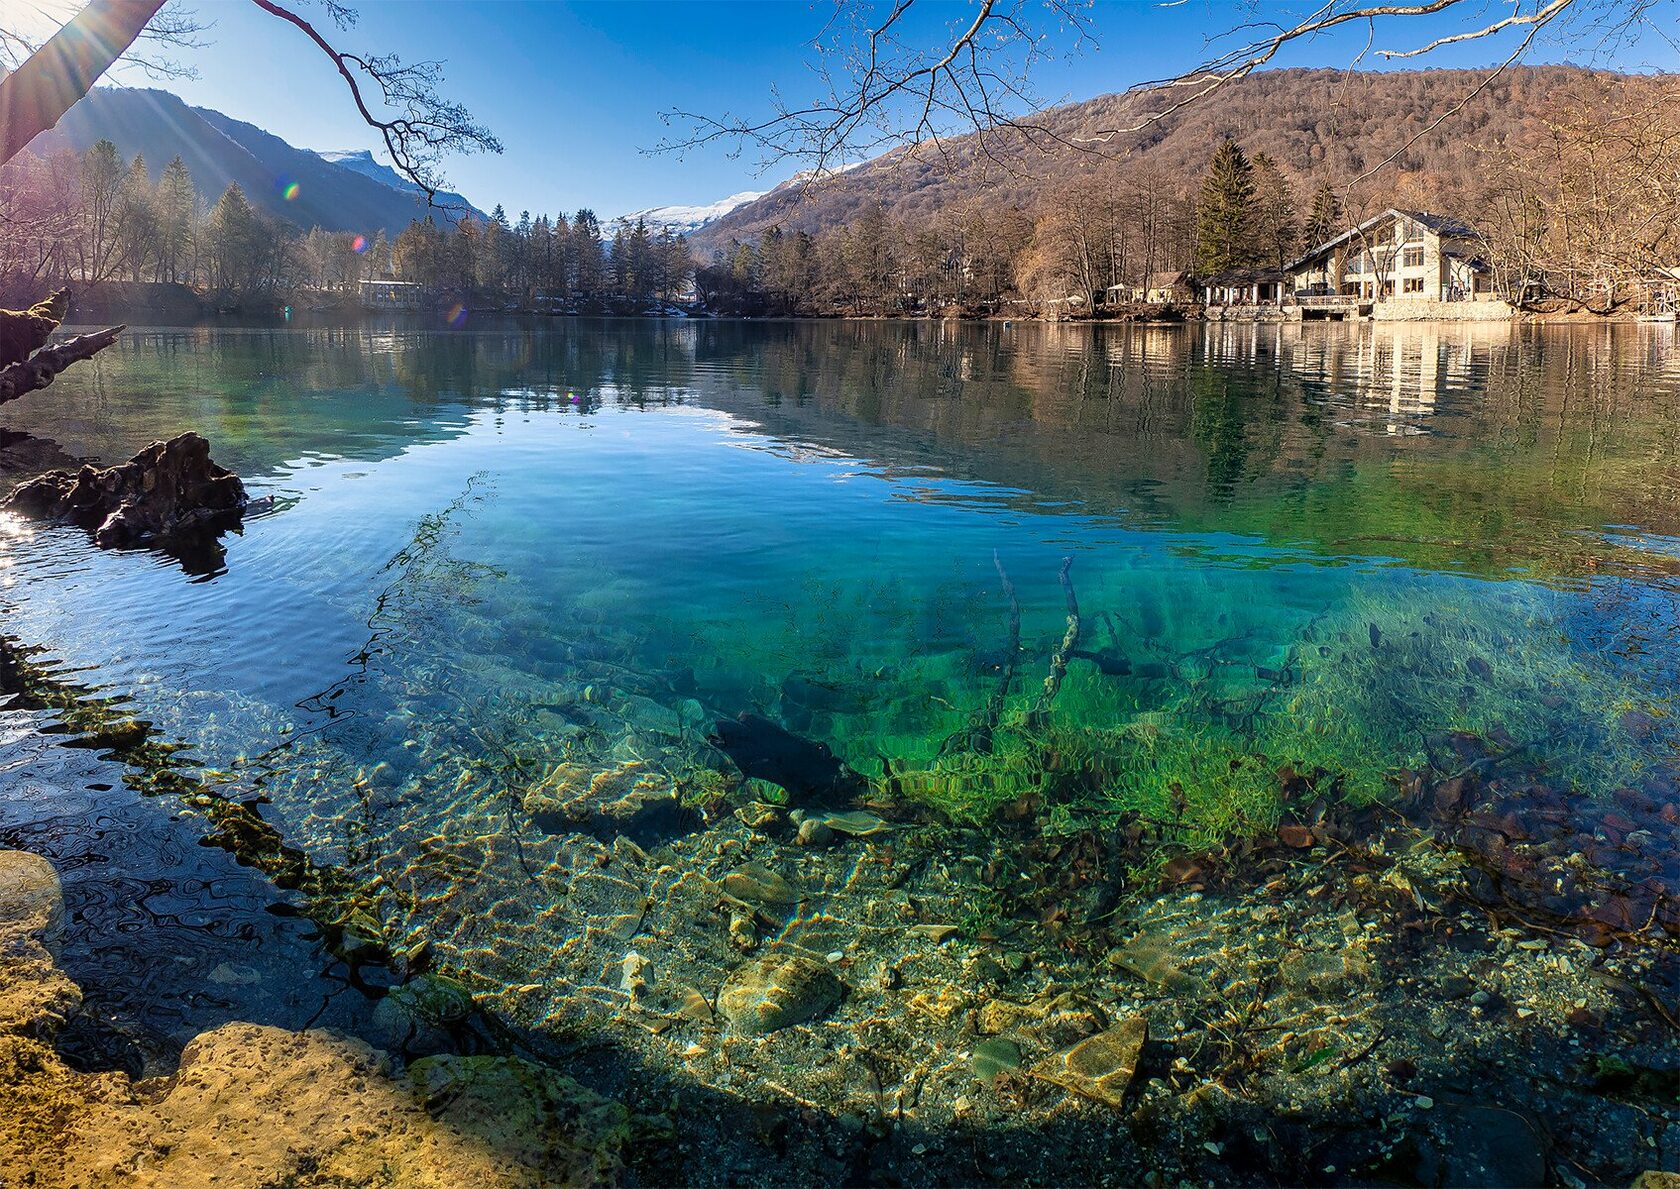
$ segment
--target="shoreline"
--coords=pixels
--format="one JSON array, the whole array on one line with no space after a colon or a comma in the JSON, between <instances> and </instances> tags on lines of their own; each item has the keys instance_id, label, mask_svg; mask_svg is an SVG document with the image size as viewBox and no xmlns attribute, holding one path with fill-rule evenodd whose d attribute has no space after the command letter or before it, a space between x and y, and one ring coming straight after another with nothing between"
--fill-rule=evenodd
<instances>
[{"instance_id":1,"label":"shoreline","mask_svg":"<svg viewBox=\"0 0 1680 1189\"><path fill-rule=\"evenodd\" d=\"M1113 307L1120 312L1075 315L1035 312L1026 301L1021 310L997 311L862 313L836 312L763 315L727 313L668 304L664 310L635 310L624 302L602 302L591 308L555 310L509 303L466 306L470 318L613 319L658 321L825 322L1039 323L1052 324L1131 325L1154 328L1198 324L1249 325L1299 325L1319 321L1359 325L1431 323L1452 324L1571 325L1674 324L1651 321L1637 312L1543 311L1511 307L1502 302L1457 302L1478 312L1452 317L1451 303L1425 303L1431 310L1417 315L1403 308L1408 302L1385 303L1397 312L1388 317L1304 318L1299 307L1240 308L1175 305ZM93 286L72 284L74 324L127 319L141 325L152 319L169 325L216 325L229 319L271 322L282 327L296 320L312 325L353 325L388 319L458 318L442 296L415 310L373 310L348 301L337 295L302 295L249 309L218 309L204 296L179 285L142 285L125 282L103 282ZM151 301L135 291L168 290ZM1503 305L1503 311L1487 313L1480 307Z\"/></svg>"}]
</instances>

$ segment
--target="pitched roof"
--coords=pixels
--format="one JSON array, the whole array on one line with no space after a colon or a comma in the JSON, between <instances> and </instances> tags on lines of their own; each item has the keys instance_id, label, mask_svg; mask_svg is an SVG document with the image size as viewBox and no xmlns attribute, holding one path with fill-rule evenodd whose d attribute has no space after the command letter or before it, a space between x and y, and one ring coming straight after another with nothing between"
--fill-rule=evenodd
<instances>
[{"instance_id":1,"label":"pitched roof","mask_svg":"<svg viewBox=\"0 0 1680 1189\"><path fill-rule=\"evenodd\" d=\"M1278 282L1284 280L1284 273L1282 269L1263 267L1240 267L1226 270L1206 278L1204 284L1208 287L1242 285L1271 282Z\"/></svg>"},{"instance_id":2,"label":"pitched roof","mask_svg":"<svg viewBox=\"0 0 1680 1189\"><path fill-rule=\"evenodd\" d=\"M1410 219L1438 235L1449 238L1470 237L1476 235L1475 230L1462 221L1446 216L1397 208L1388 208L1347 231L1316 246L1289 263L1286 268L1290 270L1296 269L1309 260L1349 240L1362 235L1371 228L1388 219Z\"/></svg>"}]
</instances>

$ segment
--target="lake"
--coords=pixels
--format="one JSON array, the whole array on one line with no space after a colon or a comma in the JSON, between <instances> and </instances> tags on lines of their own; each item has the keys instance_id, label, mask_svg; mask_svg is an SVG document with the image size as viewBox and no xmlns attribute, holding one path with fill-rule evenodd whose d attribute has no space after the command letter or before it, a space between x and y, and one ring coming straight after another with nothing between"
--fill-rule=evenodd
<instances>
[{"instance_id":1,"label":"lake","mask_svg":"<svg viewBox=\"0 0 1680 1189\"><path fill-rule=\"evenodd\" d=\"M1605 1045L1631 1070L1668 1069L1666 1023L1615 982L1667 992L1676 910L1676 577L1680 572L1680 361L1672 327L1011 325L489 320L454 331L397 323L333 329L142 329L6 413L7 424L104 462L189 428L269 506L210 559L95 550L79 530L10 523L0 548L6 630L59 679L143 722L168 755L129 780L199 835L227 829L213 801L264 826L241 860L266 873L306 863L290 911L325 928L326 963L364 960L387 973L351 980L414 1016L360 1021L392 1047L441 1045L458 1016L427 1014L417 977L466 988L478 1009L537 1044L597 1035L651 1071L733 1097L797 1102L844 1123L906 1118L936 1137L969 1127L1052 1126L1060 1110L1109 1108L1072 1048L1146 1017L1150 1036L1128 1111L1218 1085L1315 1129L1344 1114L1448 1104L1418 1126L1483 1136L1504 1092L1550 1078L1562 1112L1507 1160L1544 1146L1598 1176L1632 1176L1650 1103L1580 1070ZM1277 1129L1236 1155L1173 1140L1184 1176L1209 1159L1287 1179L1425 1175L1370 1135L1300 1157ZM1264 1011L1272 1033L1238 1052L1218 1014ZM256 987L292 978L290 951L257 963ZM145 1006L109 987L101 1001L145 1031ZM84 793L55 829L72 832L101 811ZM92 916L72 941L90 956L104 944ZM180 894L214 916L214 880ZM176 1032L202 1019L168 1008Z\"/></svg>"}]
</instances>

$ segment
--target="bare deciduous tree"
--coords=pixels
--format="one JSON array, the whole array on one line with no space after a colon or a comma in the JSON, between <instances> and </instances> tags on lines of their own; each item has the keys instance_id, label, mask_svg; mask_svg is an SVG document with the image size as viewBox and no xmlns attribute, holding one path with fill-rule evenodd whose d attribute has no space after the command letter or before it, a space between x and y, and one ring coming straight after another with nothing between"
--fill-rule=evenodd
<instances>
[{"instance_id":1,"label":"bare deciduous tree","mask_svg":"<svg viewBox=\"0 0 1680 1189\"><path fill-rule=\"evenodd\" d=\"M44 44L34 45L15 29L0 28L0 53L20 63L0 80L0 167L12 159L35 137L50 128L142 37L148 36L167 45L186 45L201 28L187 15L160 13L166 0L91 0ZM439 167L443 156L457 152L502 150L498 141L459 104L438 95L443 70L438 62L403 63L396 55L359 55L338 50L310 21L273 0L253 0L262 10L296 27L327 55L343 79L362 118L379 133L397 171L417 185L432 205L445 182ZM64 348L42 348L34 358L17 361L12 395L44 386L69 362L89 356L115 340L119 327L77 340L81 352L73 357L46 356ZM341 31L353 27L356 12L337 0L321 0L325 11ZM376 87L384 110L371 106L363 88ZM167 62L153 69L177 69Z\"/></svg>"},{"instance_id":2,"label":"bare deciduous tree","mask_svg":"<svg viewBox=\"0 0 1680 1189\"><path fill-rule=\"evenodd\" d=\"M814 41L815 97L799 103L774 95L768 114L753 117L672 111L666 118L684 131L663 147L676 151L721 141L757 151L767 164L792 160L820 179L858 160L895 148L935 147L957 134L978 134L984 155L1004 136L1102 153L1110 142L1158 123L1266 66L1287 48L1345 28L1368 29L1367 54L1387 60L1415 59L1451 45L1484 40L1514 46L1493 75L1517 61L1545 31L1561 32L1580 45L1617 43L1635 35L1659 0L1515 0L1494 18L1482 0L1417 0L1411 3L1317 0L1301 15L1280 20L1281 8L1248 0L1252 18L1207 39L1204 59L1182 73L1128 88L1146 98L1132 122L1068 138L1039 117L1040 101L1031 88L1035 69L1049 58L1076 52L1108 25L1121 34L1127 19L1123 5L1108 9L1098 19L1092 0L974 0L972 12L949 25L948 36L920 44L905 32L917 0L894 0L882 10L863 0L838 0L823 34ZM1399 39L1378 47L1379 30Z\"/></svg>"},{"instance_id":3,"label":"bare deciduous tree","mask_svg":"<svg viewBox=\"0 0 1680 1189\"><path fill-rule=\"evenodd\" d=\"M1527 134L1489 148L1489 184L1482 200L1479 222L1503 291L1518 301L1549 297L1575 308L1607 314L1639 295L1642 285L1680 257L1680 115L1680 88L1666 87L1663 94L1634 97L1621 79L1597 75L1584 77L1550 112L1542 113Z\"/></svg>"}]
</instances>

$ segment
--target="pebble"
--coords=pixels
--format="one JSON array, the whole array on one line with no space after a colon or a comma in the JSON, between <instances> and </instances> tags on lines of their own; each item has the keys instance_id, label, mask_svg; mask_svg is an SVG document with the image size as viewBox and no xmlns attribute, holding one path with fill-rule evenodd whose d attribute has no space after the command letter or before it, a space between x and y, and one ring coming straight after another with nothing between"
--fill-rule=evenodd
<instances>
[{"instance_id":1,"label":"pebble","mask_svg":"<svg viewBox=\"0 0 1680 1189\"><path fill-rule=\"evenodd\" d=\"M809 847L825 847L834 841L834 831L822 821L817 819L806 819L799 826L796 838L797 845Z\"/></svg>"},{"instance_id":2,"label":"pebble","mask_svg":"<svg viewBox=\"0 0 1680 1189\"><path fill-rule=\"evenodd\" d=\"M1419 1095L1414 1100L1414 1105L1421 1110L1429 1110L1433 1108L1435 1104L1434 1099L1427 1095Z\"/></svg>"}]
</instances>

